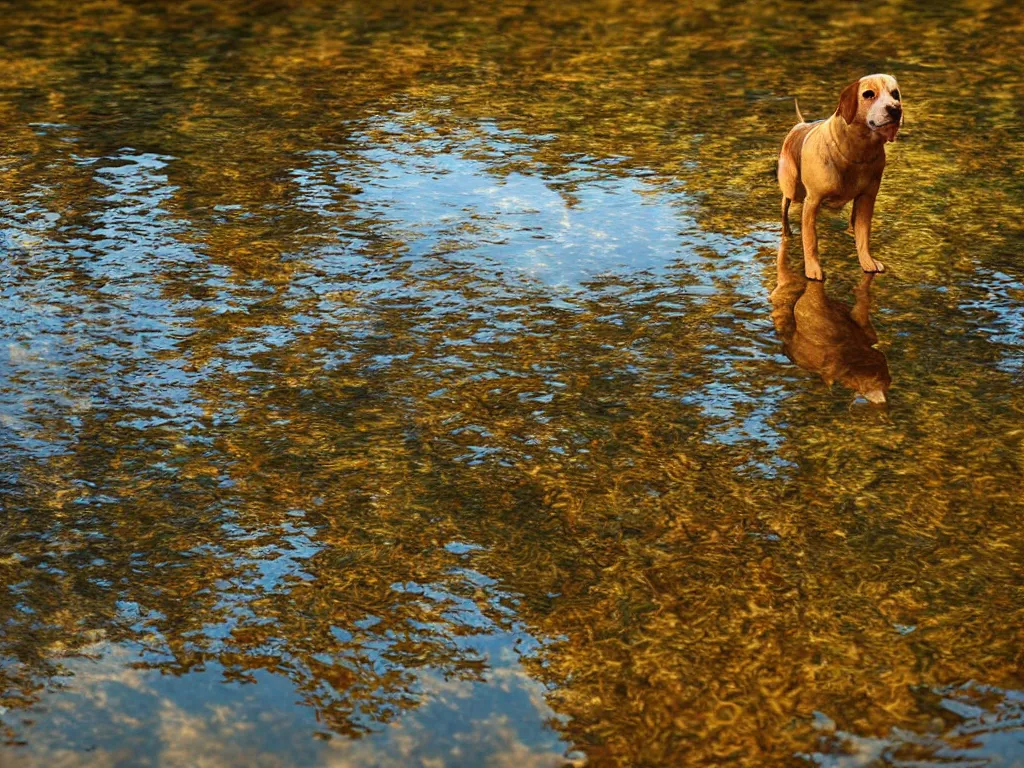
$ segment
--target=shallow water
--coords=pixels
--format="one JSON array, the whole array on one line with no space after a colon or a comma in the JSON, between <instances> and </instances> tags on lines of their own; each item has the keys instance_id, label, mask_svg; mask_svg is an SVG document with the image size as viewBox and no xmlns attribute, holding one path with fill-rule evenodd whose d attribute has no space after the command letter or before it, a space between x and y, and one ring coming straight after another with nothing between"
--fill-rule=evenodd
<instances>
[{"instance_id":1,"label":"shallow water","mask_svg":"<svg viewBox=\"0 0 1024 768\"><path fill-rule=\"evenodd\" d=\"M7 7L0 24L6 55L0 63L0 248L0 722L2 766L311 766L1024 765L1024 450L1024 184L1024 12L1008 1L861 7L839 2L558 3L98 2ZM908 119L890 155L875 215L874 252L890 269L864 288L843 215L824 214L819 225L827 281L821 296L784 277L800 264L800 242L789 243L780 278L775 158L798 98L808 117L827 116L846 81L879 70L899 77ZM841 382L866 367L891 377L887 406L871 405Z\"/></svg>"}]
</instances>

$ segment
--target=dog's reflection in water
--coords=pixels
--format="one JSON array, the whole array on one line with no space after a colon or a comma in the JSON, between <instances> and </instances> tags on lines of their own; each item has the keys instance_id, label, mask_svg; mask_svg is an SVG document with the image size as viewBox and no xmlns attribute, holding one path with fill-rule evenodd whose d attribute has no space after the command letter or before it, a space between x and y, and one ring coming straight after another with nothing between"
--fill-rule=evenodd
<instances>
[{"instance_id":1,"label":"dog's reflection in water","mask_svg":"<svg viewBox=\"0 0 1024 768\"><path fill-rule=\"evenodd\" d=\"M885 355L873 346L879 340L869 318L870 290L875 274L865 273L855 292L856 299L852 308L826 295L823 282L806 279L802 273L789 268L786 262L788 238L783 235L777 257L777 285L771 294L773 322L788 357L800 367L820 375L829 386L838 381L872 403L885 404L891 380Z\"/></svg>"}]
</instances>

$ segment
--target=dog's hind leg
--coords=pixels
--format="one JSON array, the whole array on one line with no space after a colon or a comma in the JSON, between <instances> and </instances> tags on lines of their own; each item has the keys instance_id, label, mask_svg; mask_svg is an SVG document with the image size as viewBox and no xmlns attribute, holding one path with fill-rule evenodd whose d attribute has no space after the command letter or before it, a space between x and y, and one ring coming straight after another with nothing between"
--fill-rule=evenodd
<instances>
[{"instance_id":1,"label":"dog's hind leg","mask_svg":"<svg viewBox=\"0 0 1024 768\"><path fill-rule=\"evenodd\" d=\"M781 206L781 213L784 235L788 236L792 235L792 232L789 221L789 211L791 200L788 196L783 195Z\"/></svg>"}]
</instances>

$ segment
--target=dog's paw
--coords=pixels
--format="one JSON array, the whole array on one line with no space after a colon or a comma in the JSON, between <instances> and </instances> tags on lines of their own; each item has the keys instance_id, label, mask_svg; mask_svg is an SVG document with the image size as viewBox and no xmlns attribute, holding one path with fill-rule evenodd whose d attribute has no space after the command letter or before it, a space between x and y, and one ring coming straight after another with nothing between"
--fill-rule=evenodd
<instances>
[{"instance_id":1,"label":"dog's paw","mask_svg":"<svg viewBox=\"0 0 1024 768\"><path fill-rule=\"evenodd\" d=\"M878 273L884 273L886 270L885 266L882 262L872 259L870 265L864 264L861 265L864 272L873 274Z\"/></svg>"},{"instance_id":2,"label":"dog's paw","mask_svg":"<svg viewBox=\"0 0 1024 768\"><path fill-rule=\"evenodd\" d=\"M824 281L824 274L819 263L809 263L805 262L805 275L808 280Z\"/></svg>"}]
</instances>

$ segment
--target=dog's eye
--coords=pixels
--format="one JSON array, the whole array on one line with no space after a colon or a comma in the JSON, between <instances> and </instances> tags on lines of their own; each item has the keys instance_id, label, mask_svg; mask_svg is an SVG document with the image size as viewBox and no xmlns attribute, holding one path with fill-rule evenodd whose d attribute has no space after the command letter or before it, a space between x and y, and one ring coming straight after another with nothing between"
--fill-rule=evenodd
<instances>
[{"instance_id":1,"label":"dog's eye","mask_svg":"<svg viewBox=\"0 0 1024 768\"><path fill-rule=\"evenodd\" d=\"M896 89L891 92L891 96L897 101L901 100L900 99L900 93L898 89Z\"/></svg>"},{"instance_id":2,"label":"dog's eye","mask_svg":"<svg viewBox=\"0 0 1024 768\"><path fill-rule=\"evenodd\" d=\"M863 98L867 99L871 99L875 97L875 92L872 90L865 90L862 94Z\"/></svg>"}]
</instances>

